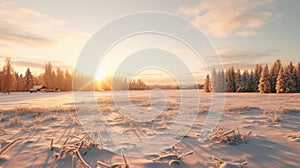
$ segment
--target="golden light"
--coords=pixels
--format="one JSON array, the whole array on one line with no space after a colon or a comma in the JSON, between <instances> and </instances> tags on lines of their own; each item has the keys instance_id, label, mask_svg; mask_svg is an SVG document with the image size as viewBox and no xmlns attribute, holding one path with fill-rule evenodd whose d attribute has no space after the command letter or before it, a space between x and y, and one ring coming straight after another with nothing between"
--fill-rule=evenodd
<instances>
[{"instance_id":1,"label":"golden light","mask_svg":"<svg viewBox=\"0 0 300 168\"><path fill-rule=\"evenodd\" d=\"M101 80L105 78L107 74L107 72L103 70L99 70L96 74L95 78L97 79L95 80Z\"/></svg>"}]
</instances>

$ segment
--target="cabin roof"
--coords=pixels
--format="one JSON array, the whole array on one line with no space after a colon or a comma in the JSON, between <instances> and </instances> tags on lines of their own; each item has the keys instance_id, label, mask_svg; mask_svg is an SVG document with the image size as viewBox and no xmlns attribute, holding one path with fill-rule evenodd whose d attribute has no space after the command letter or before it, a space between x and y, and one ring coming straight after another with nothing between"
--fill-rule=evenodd
<instances>
[{"instance_id":1,"label":"cabin roof","mask_svg":"<svg viewBox=\"0 0 300 168\"><path fill-rule=\"evenodd\" d=\"M32 87L34 88L32 89L37 89L35 90L46 88L44 85L36 85Z\"/></svg>"}]
</instances>

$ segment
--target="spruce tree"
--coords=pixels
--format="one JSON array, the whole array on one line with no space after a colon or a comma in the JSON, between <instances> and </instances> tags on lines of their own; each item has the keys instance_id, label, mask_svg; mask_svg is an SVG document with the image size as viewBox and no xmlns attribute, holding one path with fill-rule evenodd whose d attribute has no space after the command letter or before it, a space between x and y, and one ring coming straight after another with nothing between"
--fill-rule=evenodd
<instances>
[{"instance_id":1,"label":"spruce tree","mask_svg":"<svg viewBox=\"0 0 300 168\"><path fill-rule=\"evenodd\" d=\"M15 84L14 91L22 91L23 87L22 89L22 79L20 75L16 72L14 73L15 77Z\"/></svg>"},{"instance_id":2,"label":"spruce tree","mask_svg":"<svg viewBox=\"0 0 300 168\"><path fill-rule=\"evenodd\" d=\"M66 90L64 88L65 83L65 79L63 71L58 67L56 71L56 80L55 84L56 82L56 87L57 87L62 90Z\"/></svg>"},{"instance_id":3,"label":"spruce tree","mask_svg":"<svg viewBox=\"0 0 300 168\"><path fill-rule=\"evenodd\" d=\"M209 74L207 74L205 79L204 86L204 91L207 92L211 92L212 90L211 86L211 82Z\"/></svg>"},{"instance_id":4,"label":"spruce tree","mask_svg":"<svg viewBox=\"0 0 300 168\"><path fill-rule=\"evenodd\" d=\"M276 92L276 83L279 71L280 71L281 67L282 67L281 62L278 58L273 64L270 70L270 82L271 92L274 93Z\"/></svg>"},{"instance_id":5,"label":"spruce tree","mask_svg":"<svg viewBox=\"0 0 300 168\"><path fill-rule=\"evenodd\" d=\"M258 88L259 82L261 75L263 69L261 65L257 64L254 71L254 80L253 84L254 82L253 86L254 92L258 92L260 90Z\"/></svg>"},{"instance_id":6,"label":"spruce tree","mask_svg":"<svg viewBox=\"0 0 300 168\"><path fill-rule=\"evenodd\" d=\"M219 88L220 86L219 90L220 88L219 92L225 92L226 90L226 81L224 71L223 69L221 72L220 70L219 83Z\"/></svg>"},{"instance_id":7,"label":"spruce tree","mask_svg":"<svg viewBox=\"0 0 300 168\"><path fill-rule=\"evenodd\" d=\"M300 92L300 62L299 62L296 69L296 80L297 78L296 82L297 80L296 84L297 92Z\"/></svg>"},{"instance_id":8,"label":"spruce tree","mask_svg":"<svg viewBox=\"0 0 300 168\"><path fill-rule=\"evenodd\" d=\"M53 76L52 66L51 62L49 62L45 64L44 67L43 83L45 85L47 86L45 87L51 88L55 87L53 85L53 79L54 81Z\"/></svg>"},{"instance_id":9,"label":"spruce tree","mask_svg":"<svg viewBox=\"0 0 300 168\"><path fill-rule=\"evenodd\" d=\"M236 88L236 92L242 92L242 78L241 73L239 68L237 68L237 70L235 74L235 80Z\"/></svg>"},{"instance_id":10,"label":"spruce tree","mask_svg":"<svg viewBox=\"0 0 300 168\"><path fill-rule=\"evenodd\" d=\"M232 67L226 70L226 91L229 92L236 92L235 75L236 77L234 67Z\"/></svg>"},{"instance_id":11,"label":"spruce tree","mask_svg":"<svg viewBox=\"0 0 300 168\"><path fill-rule=\"evenodd\" d=\"M73 79L71 74L67 69L65 72L65 83L66 87L65 90L67 91L71 91L72 89L72 81Z\"/></svg>"},{"instance_id":12,"label":"spruce tree","mask_svg":"<svg viewBox=\"0 0 300 168\"><path fill-rule=\"evenodd\" d=\"M259 82L258 88L259 88L260 93L270 93L271 91L269 77L269 73L268 66L266 65L261 74L261 76Z\"/></svg>"},{"instance_id":13,"label":"spruce tree","mask_svg":"<svg viewBox=\"0 0 300 168\"><path fill-rule=\"evenodd\" d=\"M249 87L248 85L249 89L249 92L256 92L257 85L255 85L255 78L254 73L251 69L250 73L249 82Z\"/></svg>"},{"instance_id":14,"label":"spruce tree","mask_svg":"<svg viewBox=\"0 0 300 168\"><path fill-rule=\"evenodd\" d=\"M294 73L295 73L293 64L292 63L291 61L290 64L286 67L284 73L285 71L285 83L286 91L284 92L289 93L294 93L296 90L296 81Z\"/></svg>"},{"instance_id":15,"label":"spruce tree","mask_svg":"<svg viewBox=\"0 0 300 168\"><path fill-rule=\"evenodd\" d=\"M24 79L24 87L26 91L29 91L30 88L31 90L32 86L33 88L34 82L33 76L29 68L27 68Z\"/></svg>"},{"instance_id":16,"label":"spruce tree","mask_svg":"<svg viewBox=\"0 0 300 168\"><path fill-rule=\"evenodd\" d=\"M218 92L219 92L218 83L218 75L215 69L213 69L212 73L212 77L210 83L211 81L211 91ZM207 77L206 78L207 80Z\"/></svg>"},{"instance_id":17,"label":"spruce tree","mask_svg":"<svg viewBox=\"0 0 300 168\"><path fill-rule=\"evenodd\" d=\"M286 91L285 84L285 80L283 68L281 68L278 74L277 80L276 83L276 93L285 93Z\"/></svg>"}]
</instances>

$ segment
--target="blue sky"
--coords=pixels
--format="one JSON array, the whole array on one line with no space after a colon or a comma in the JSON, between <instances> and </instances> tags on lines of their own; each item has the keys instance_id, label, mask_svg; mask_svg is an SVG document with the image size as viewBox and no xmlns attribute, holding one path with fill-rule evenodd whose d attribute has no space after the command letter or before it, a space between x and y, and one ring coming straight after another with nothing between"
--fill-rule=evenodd
<instances>
[{"instance_id":1,"label":"blue sky","mask_svg":"<svg viewBox=\"0 0 300 168\"><path fill-rule=\"evenodd\" d=\"M69 0L62 1L54 0L50 1L28 0L0 0L0 65L2 66L5 57L10 56L16 69L22 73L28 66L32 68L34 73L41 73L44 62L48 61L52 61L55 66L59 66L63 68L71 68L75 66L79 54L89 38L98 30L107 23L119 17L140 11L160 11L173 13L184 17L189 20L205 33L220 56L223 64L225 68L232 65L238 66L244 69L248 69L252 67L256 64L272 64L275 59L279 58L285 63L292 61L295 63L300 61L300 50L299 46L300 36L299 32L300 26L297 16L300 16L300 12L298 8L300 5L300 1L296 0L236 0L232 1L222 0L211 0L207 1L191 0L166 0L162 1L158 0L130 0L126 1L106 0L73 1ZM107 65L112 61L108 59L103 71L109 71L113 69L112 65ZM200 71L203 67L192 65L193 71ZM141 41L138 37L131 43L134 44ZM182 57L187 57L188 52L185 52ZM200 73L199 76L202 76L206 73ZM149 45L149 43L144 43L144 45ZM119 52L114 54L121 55ZM114 60L118 59L117 55ZM120 61L122 56L119 57Z\"/></svg>"}]
</instances>

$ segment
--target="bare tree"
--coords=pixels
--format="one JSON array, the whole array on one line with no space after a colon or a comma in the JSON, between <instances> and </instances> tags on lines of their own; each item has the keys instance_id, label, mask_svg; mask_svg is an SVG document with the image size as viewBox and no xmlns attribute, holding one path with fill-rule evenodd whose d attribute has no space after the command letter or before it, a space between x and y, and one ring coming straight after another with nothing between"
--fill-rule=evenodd
<instances>
[{"instance_id":1,"label":"bare tree","mask_svg":"<svg viewBox=\"0 0 300 168\"><path fill-rule=\"evenodd\" d=\"M43 81L44 85L45 85L49 88L53 88L53 77L52 66L51 62L49 62L45 64L44 67L45 73L44 71Z\"/></svg>"},{"instance_id":2,"label":"bare tree","mask_svg":"<svg viewBox=\"0 0 300 168\"><path fill-rule=\"evenodd\" d=\"M12 92L14 78L13 73L13 69L11 64L11 60L8 56L5 60L6 64L3 68L2 77L1 87L1 91L5 94L6 93L10 94L11 90Z\"/></svg>"}]
</instances>

